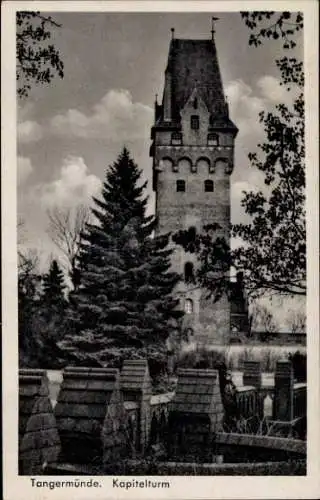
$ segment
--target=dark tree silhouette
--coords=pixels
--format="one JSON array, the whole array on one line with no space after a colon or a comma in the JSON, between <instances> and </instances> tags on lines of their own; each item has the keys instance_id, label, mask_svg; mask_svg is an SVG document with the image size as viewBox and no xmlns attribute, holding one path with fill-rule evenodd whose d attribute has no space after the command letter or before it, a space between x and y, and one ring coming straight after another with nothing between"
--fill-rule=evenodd
<instances>
[{"instance_id":1,"label":"dark tree silhouette","mask_svg":"<svg viewBox=\"0 0 320 500\"><path fill-rule=\"evenodd\" d=\"M165 359L165 341L174 327L169 320L175 321L183 314L177 310L178 300L173 297L172 292L180 278L178 274L170 271L170 258L172 251L167 248L169 234L152 237L155 226L154 216L146 216L147 198L143 196L146 184L141 184L141 172L130 156L129 152L125 147L117 160L107 171L100 199L95 197L92 211L96 222L87 223L81 246L80 258L82 270L80 286L76 292L70 294L76 333L66 337L61 345L77 363L82 362L93 363L98 361L102 364L127 357L147 357L151 360Z\"/></svg>"},{"instance_id":2,"label":"dark tree silhouette","mask_svg":"<svg viewBox=\"0 0 320 500\"><path fill-rule=\"evenodd\" d=\"M64 66L58 50L54 45L49 43L51 36L51 29L62 27L49 16L43 16L40 12L20 11L16 13L16 52L17 64L16 68L17 88L17 93L20 98L28 96L31 89L32 83L39 84L49 84L56 75L63 79L64 74L63 70Z\"/></svg>"},{"instance_id":3,"label":"dark tree silhouette","mask_svg":"<svg viewBox=\"0 0 320 500\"><path fill-rule=\"evenodd\" d=\"M276 106L274 112L261 112L259 116L265 132L265 141L258 145L259 152L249 153L249 159L252 167L264 173L264 192L245 192L241 203L251 220L249 224L238 224L233 227L233 235L240 238L244 244L233 253L235 267L244 270L247 290L255 295L266 293L275 293L294 295L306 295L306 238L305 215L305 152L304 129L305 120L304 109L304 78L303 63L295 58L285 56L275 60L281 74L281 84L286 86L288 92L294 88L296 93L292 100L292 107L281 103ZM253 31L249 39L249 44L259 46L264 38L281 39L284 52L296 47L294 35L303 28L302 14L286 12L278 13L273 12L263 13L241 13L246 25Z\"/></svg>"},{"instance_id":4,"label":"dark tree silhouette","mask_svg":"<svg viewBox=\"0 0 320 500\"><path fill-rule=\"evenodd\" d=\"M49 270L43 277L43 283L42 285L43 289L42 300L49 306L60 307L64 305L65 301L64 292L65 286L63 273L59 266L58 262L54 259L51 263Z\"/></svg>"}]
</instances>

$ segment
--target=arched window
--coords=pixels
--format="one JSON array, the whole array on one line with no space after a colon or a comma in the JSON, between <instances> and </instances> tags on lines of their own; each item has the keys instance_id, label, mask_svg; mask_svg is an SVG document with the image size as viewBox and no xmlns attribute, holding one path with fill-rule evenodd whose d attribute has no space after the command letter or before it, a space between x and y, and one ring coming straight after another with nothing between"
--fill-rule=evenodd
<instances>
[{"instance_id":1,"label":"arched window","mask_svg":"<svg viewBox=\"0 0 320 500\"><path fill-rule=\"evenodd\" d=\"M218 146L219 144L219 136L217 134L213 133L209 133L207 137L207 145L210 146Z\"/></svg>"},{"instance_id":2,"label":"arched window","mask_svg":"<svg viewBox=\"0 0 320 500\"><path fill-rule=\"evenodd\" d=\"M220 177L227 173L228 169L228 161L224 158L218 158L215 162L215 173Z\"/></svg>"},{"instance_id":3,"label":"arched window","mask_svg":"<svg viewBox=\"0 0 320 500\"><path fill-rule=\"evenodd\" d=\"M163 157L159 162L159 169L162 171L168 171L173 168L173 160L169 157Z\"/></svg>"},{"instance_id":4,"label":"arched window","mask_svg":"<svg viewBox=\"0 0 320 500\"><path fill-rule=\"evenodd\" d=\"M196 165L197 171L205 174L211 171L210 170L211 163L209 159L205 157L201 157L197 160Z\"/></svg>"},{"instance_id":5,"label":"arched window","mask_svg":"<svg viewBox=\"0 0 320 500\"><path fill-rule=\"evenodd\" d=\"M176 183L176 191L179 192L185 192L186 188L186 184L184 180L177 180Z\"/></svg>"},{"instance_id":6,"label":"arched window","mask_svg":"<svg viewBox=\"0 0 320 500\"><path fill-rule=\"evenodd\" d=\"M194 270L194 266L192 262L186 262L184 268L184 279L186 283L195 283Z\"/></svg>"},{"instance_id":7,"label":"arched window","mask_svg":"<svg viewBox=\"0 0 320 500\"><path fill-rule=\"evenodd\" d=\"M194 330L192 328L188 328L186 332L186 336L188 341L191 341L194 337Z\"/></svg>"},{"instance_id":8,"label":"arched window","mask_svg":"<svg viewBox=\"0 0 320 500\"><path fill-rule=\"evenodd\" d=\"M182 173L187 174L192 171L192 161L187 157L183 157L178 159L177 163L179 171L180 172L184 172Z\"/></svg>"},{"instance_id":9,"label":"arched window","mask_svg":"<svg viewBox=\"0 0 320 500\"><path fill-rule=\"evenodd\" d=\"M193 107L194 109L198 109L198 100L195 96L193 103Z\"/></svg>"},{"instance_id":10,"label":"arched window","mask_svg":"<svg viewBox=\"0 0 320 500\"><path fill-rule=\"evenodd\" d=\"M213 192L214 190L214 184L212 180L205 180L204 183L204 188L205 192Z\"/></svg>"},{"instance_id":11,"label":"arched window","mask_svg":"<svg viewBox=\"0 0 320 500\"><path fill-rule=\"evenodd\" d=\"M171 145L182 145L182 134L179 132L173 132L171 136Z\"/></svg>"},{"instance_id":12,"label":"arched window","mask_svg":"<svg viewBox=\"0 0 320 500\"><path fill-rule=\"evenodd\" d=\"M197 115L192 115L191 117L191 121L190 123L191 129L196 130L200 129L199 128L199 116Z\"/></svg>"},{"instance_id":13,"label":"arched window","mask_svg":"<svg viewBox=\"0 0 320 500\"><path fill-rule=\"evenodd\" d=\"M185 302L185 313L188 314L192 314L193 312L193 301L190 299L186 299Z\"/></svg>"}]
</instances>

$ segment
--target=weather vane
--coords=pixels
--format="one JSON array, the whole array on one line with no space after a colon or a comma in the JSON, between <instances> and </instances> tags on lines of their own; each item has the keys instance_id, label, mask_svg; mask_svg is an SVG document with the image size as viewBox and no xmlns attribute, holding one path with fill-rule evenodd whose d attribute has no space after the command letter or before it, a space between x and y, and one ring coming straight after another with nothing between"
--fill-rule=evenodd
<instances>
[{"instance_id":1,"label":"weather vane","mask_svg":"<svg viewBox=\"0 0 320 500\"><path fill-rule=\"evenodd\" d=\"M212 40L214 38L215 28L214 30L215 25L215 21L219 20L221 18L215 17L213 15L212 20L212 28L211 32L212 36Z\"/></svg>"}]
</instances>

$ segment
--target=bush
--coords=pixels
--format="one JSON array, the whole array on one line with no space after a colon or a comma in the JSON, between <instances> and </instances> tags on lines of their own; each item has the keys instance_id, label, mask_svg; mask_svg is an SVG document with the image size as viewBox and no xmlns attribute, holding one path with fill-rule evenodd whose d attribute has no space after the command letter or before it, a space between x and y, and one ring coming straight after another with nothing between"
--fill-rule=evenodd
<instances>
[{"instance_id":1,"label":"bush","mask_svg":"<svg viewBox=\"0 0 320 500\"><path fill-rule=\"evenodd\" d=\"M202 347L197 347L193 350L182 352L180 354L177 361L177 368L219 369L221 365L226 363L226 357L225 352L217 349L210 349L200 346Z\"/></svg>"},{"instance_id":2,"label":"bush","mask_svg":"<svg viewBox=\"0 0 320 500\"><path fill-rule=\"evenodd\" d=\"M242 371L244 361L260 361L262 372L274 372L276 367L276 362L280 360L289 360L291 355L293 359L297 350L296 346L274 346L270 345L258 346L246 346L242 345L222 346L205 347L196 347L186 349L180 353L177 363L177 367L186 368L215 368L219 367L219 363L225 363L229 371ZM306 348L303 347L299 349L300 376L302 377L303 363L301 356L306 356Z\"/></svg>"}]
</instances>

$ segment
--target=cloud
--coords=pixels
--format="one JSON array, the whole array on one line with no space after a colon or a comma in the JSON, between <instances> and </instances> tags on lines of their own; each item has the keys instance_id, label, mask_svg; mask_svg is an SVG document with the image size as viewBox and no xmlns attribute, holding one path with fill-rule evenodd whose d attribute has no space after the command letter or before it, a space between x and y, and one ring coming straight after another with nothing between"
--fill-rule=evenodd
<instances>
[{"instance_id":1,"label":"cloud","mask_svg":"<svg viewBox=\"0 0 320 500\"><path fill-rule=\"evenodd\" d=\"M19 156L17 159L17 179L18 185L20 185L26 181L26 180L32 172L33 171L33 167L30 159L26 157Z\"/></svg>"},{"instance_id":2,"label":"cloud","mask_svg":"<svg viewBox=\"0 0 320 500\"><path fill-rule=\"evenodd\" d=\"M258 116L261 111L269 111L273 110L276 104L283 103L290 105L296 96L294 92L288 92L285 87L281 86L278 79L269 75L265 75L256 81L255 89L248 85L242 79L231 81L226 87L226 94L230 103L230 114L233 120L239 129L239 135L243 136L246 135L248 136L257 135L263 131L262 127L258 122Z\"/></svg>"},{"instance_id":3,"label":"cloud","mask_svg":"<svg viewBox=\"0 0 320 500\"><path fill-rule=\"evenodd\" d=\"M232 222L233 224L242 223L248 223L251 219L245 212L244 208L241 206L241 202L244 197L244 192L252 192L256 193L260 191L267 195L269 189L264 183L264 177L263 173L259 171L255 168L247 171L246 180L241 180L231 183L231 208Z\"/></svg>"},{"instance_id":4,"label":"cloud","mask_svg":"<svg viewBox=\"0 0 320 500\"><path fill-rule=\"evenodd\" d=\"M273 102L277 104L282 102L290 104L292 101L292 92L288 92L285 86L280 86L280 82L277 78L267 75L260 78L257 82L257 86L259 89L263 98L270 102Z\"/></svg>"},{"instance_id":5,"label":"cloud","mask_svg":"<svg viewBox=\"0 0 320 500\"><path fill-rule=\"evenodd\" d=\"M51 131L58 135L65 135L83 138L103 138L107 140L133 140L148 137L152 120L152 112L151 108L141 103L134 103L131 95L128 90L118 89L120 90L110 90L97 104L93 106L91 113L86 114L76 109L69 109L66 113L58 115L52 118L50 123Z\"/></svg>"},{"instance_id":6,"label":"cloud","mask_svg":"<svg viewBox=\"0 0 320 500\"><path fill-rule=\"evenodd\" d=\"M239 135L245 135L252 134L252 132L257 130L257 121L259 112L265 109L264 101L261 97L255 96L251 87L241 80L236 80L229 83L226 88L226 93L228 97L228 101L230 102L230 114L233 120L239 129Z\"/></svg>"},{"instance_id":7,"label":"cloud","mask_svg":"<svg viewBox=\"0 0 320 500\"><path fill-rule=\"evenodd\" d=\"M43 136L43 131L42 127L35 121L28 120L18 123L17 131L18 137L18 141L21 143L26 143L39 141Z\"/></svg>"},{"instance_id":8,"label":"cloud","mask_svg":"<svg viewBox=\"0 0 320 500\"><path fill-rule=\"evenodd\" d=\"M91 201L91 197L98 194L101 187L101 182L99 178L94 175L89 173L89 170L82 157L69 156L63 160L58 179L48 183L36 186L36 191L40 199L40 202L43 207L48 208L55 206L62 207L72 207L81 204L87 204Z\"/></svg>"}]
</instances>

